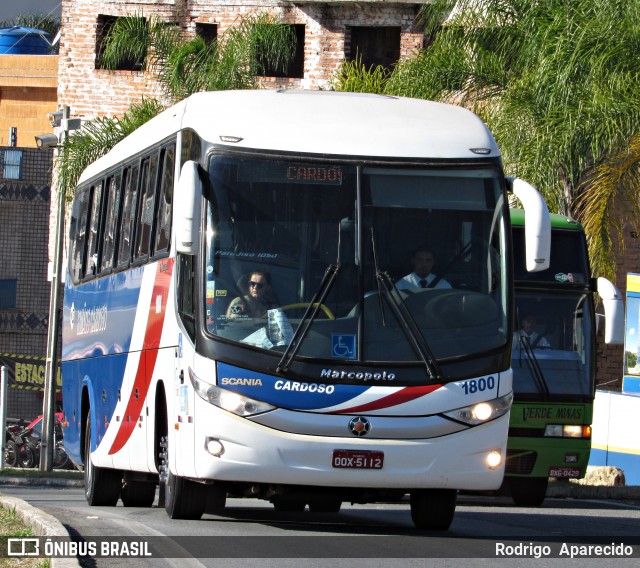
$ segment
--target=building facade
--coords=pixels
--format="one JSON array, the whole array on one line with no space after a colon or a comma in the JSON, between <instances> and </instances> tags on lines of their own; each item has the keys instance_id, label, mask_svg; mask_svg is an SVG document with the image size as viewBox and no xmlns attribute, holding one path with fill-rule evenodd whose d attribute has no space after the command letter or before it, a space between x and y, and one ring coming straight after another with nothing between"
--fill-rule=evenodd
<instances>
[{"instance_id":1,"label":"building facade","mask_svg":"<svg viewBox=\"0 0 640 568\"><path fill-rule=\"evenodd\" d=\"M50 287L48 279L48 246L53 158L52 150L42 151L36 148L35 136L52 130L46 113L56 111L58 60L56 55L1 55L0 60L0 244L0 363L8 369L7 417L29 420L42 413L43 404L44 362L46 351Z\"/></svg>"}]
</instances>

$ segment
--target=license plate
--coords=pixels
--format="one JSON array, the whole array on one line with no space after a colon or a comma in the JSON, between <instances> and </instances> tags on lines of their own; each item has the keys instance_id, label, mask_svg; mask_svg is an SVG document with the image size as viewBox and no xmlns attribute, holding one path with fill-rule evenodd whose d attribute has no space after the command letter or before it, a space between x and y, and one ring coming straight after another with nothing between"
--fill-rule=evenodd
<instances>
[{"instance_id":1,"label":"license plate","mask_svg":"<svg viewBox=\"0 0 640 568\"><path fill-rule=\"evenodd\" d=\"M582 473L580 468L563 466L552 466L549 470L549 477L560 478L580 478Z\"/></svg>"},{"instance_id":2,"label":"license plate","mask_svg":"<svg viewBox=\"0 0 640 568\"><path fill-rule=\"evenodd\" d=\"M333 450L332 464L334 468L359 469L383 469L384 453L379 451L351 450Z\"/></svg>"}]
</instances>

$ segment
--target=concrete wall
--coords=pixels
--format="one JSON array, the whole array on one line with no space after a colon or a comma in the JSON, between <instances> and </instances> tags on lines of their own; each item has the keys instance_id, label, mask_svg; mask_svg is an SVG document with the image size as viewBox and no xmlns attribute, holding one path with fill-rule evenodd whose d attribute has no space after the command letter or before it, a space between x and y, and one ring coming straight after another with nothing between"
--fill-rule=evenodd
<instances>
[{"instance_id":1,"label":"concrete wall","mask_svg":"<svg viewBox=\"0 0 640 568\"><path fill-rule=\"evenodd\" d=\"M17 127L17 146L35 148L35 136L53 131L46 114L57 109L57 85L58 57L45 55L0 55L0 146L10 146L9 132L11 127Z\"/></svg>"}]
</instances>

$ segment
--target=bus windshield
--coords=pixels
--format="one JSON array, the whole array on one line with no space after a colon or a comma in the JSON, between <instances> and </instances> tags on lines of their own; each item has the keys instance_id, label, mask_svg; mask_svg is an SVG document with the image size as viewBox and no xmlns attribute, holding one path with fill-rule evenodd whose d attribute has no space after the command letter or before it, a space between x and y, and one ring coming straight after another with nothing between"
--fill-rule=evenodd
<instances>
[{"instance_id":1,"label":"bus windshield","mask_svg":"<svg viewBox=\"0 0 640 568\"><path fill-rule=\"evenodd\" d=\"M508 345L505 233L503 186L498 168L370 167L345 163L259 159L214 154L209 163L210 184L207 191L205 327L210 335L257 348L283 352L295 340L295 357L334 360L415 363L424 359L416 345L423 343L427 352L436 359L478 355ZM413 288L399 285L402 278L413 271L412 254L421 245L432 252L435 264L429 286ZM302 324L307 328L303 333L295 333Z\"/></svg>"},{"instance_id":2,"label":"bus windshield","mask_svg":"<svg viewBox=\"0 0 640 568\"><path fill-rule=\"evenodd\" d=\"M557 398L564 400L579 400L592 398L593 368L592 322L591 305L588 294L562 292L554 293L535 291L529 292L517 291L517 318L513 340L512 360L514 395L520 400L553 400Z\"/></svg>"}]
</instances>

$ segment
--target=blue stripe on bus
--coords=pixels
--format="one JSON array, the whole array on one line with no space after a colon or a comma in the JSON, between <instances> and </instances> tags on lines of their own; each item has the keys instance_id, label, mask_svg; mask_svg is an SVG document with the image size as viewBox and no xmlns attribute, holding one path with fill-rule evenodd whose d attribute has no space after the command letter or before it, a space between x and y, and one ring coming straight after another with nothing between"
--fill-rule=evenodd
<instances>
[{"instance_id":1,"label":"blue stripe on bus","mask_svg":"<svg viewBox=\"0 0 640 568\"><path fill-rule=\"evenodd\" d=\"M334 406L351 400L370 388L373 384L359 385L327 384L320 382L299 382L233 366L223 363L218 363L218 385L224 388L255 399L284 408L303 410L318 410Z\"/></svg>"}]
</instances>

